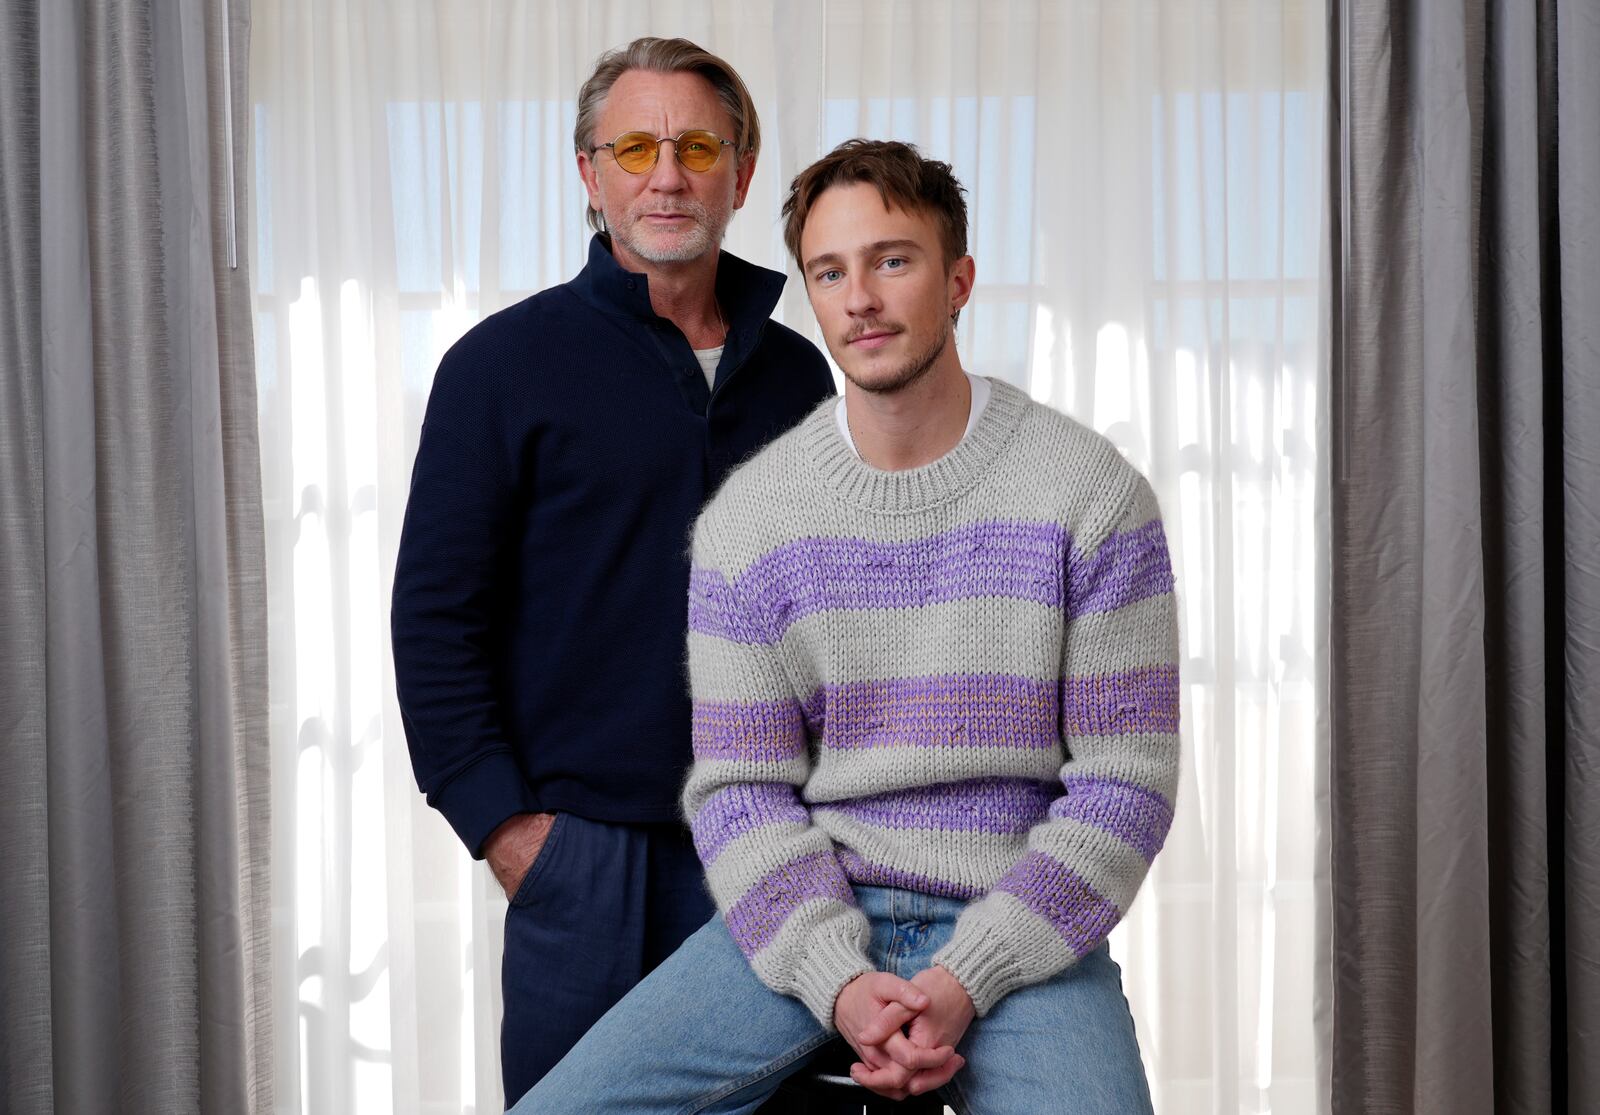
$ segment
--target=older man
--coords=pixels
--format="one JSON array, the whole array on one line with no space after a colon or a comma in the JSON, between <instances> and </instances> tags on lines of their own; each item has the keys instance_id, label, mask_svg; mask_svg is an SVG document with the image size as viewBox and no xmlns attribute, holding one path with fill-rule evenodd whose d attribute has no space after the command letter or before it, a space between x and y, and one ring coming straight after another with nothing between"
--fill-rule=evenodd
<instances>
[{"instance_id":1,"label":"older man","mask_svg":"<svg viewBox=\"0 0 1600 1115\"><path fill-rule=\"evenodd\" d=\"M580 92L574 144L595 233L582 273L480 322L443 359L429 401L400 548L392 612L397 687L418 783L474 855L486 858L508 898L501 1061L508 1103L526 1092L608 1008L711 915L697 860L675 805L690 758L690 708L683 672L688 527L731 466L789 427L834 389L824 359L809 342L769 319L785 278L718 250L725 228L750 186L759 147L759 125L747 87L727 63L686 40L641 39L604 56Z\"/></svg>"}]
</instances>

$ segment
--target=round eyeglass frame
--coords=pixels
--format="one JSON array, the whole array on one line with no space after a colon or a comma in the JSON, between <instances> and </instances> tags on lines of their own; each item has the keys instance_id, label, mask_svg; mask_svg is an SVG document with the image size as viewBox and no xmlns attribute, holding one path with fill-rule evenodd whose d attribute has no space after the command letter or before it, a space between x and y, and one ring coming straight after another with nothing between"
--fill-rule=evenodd
<instances>
[{"instance_id":1,"label":"round eyeglass frame","mask_svg":"<svg viewBox=\"0 0 1600 1115\"><path fill-rule=\"evenodd\" d=\"M684 169L697 173L705 173L715 168L720 159L723 146L735 146L734 142L723 138L708 129L692 128L680 132L677 136L655 137L644 131L635 130L622 133L610 142L597 145L593 150L610 149L617 164L624 172L637 175L651 172L659 162L661 145L666 142L672 142L674 146L674 156ZM618 145L636 136L648 139L652 146L652 153L649 163L636 169L630 168L618 154ZM715 141L714 155L709 163L702 167L696 167L684 159L682 144L684 137L700 136Z\"/></svg>"}]
</instances>

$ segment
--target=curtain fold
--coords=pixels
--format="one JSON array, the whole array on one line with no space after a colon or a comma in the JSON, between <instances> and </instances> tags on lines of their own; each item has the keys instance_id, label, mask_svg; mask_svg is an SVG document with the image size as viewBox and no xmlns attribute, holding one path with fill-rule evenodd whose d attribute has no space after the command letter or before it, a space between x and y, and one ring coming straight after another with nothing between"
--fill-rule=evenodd
<instances>
[{"instance_id":1,"label":"curtain fold","mask_svg":"<svg viewBox=\"0 0 1600 1115\"><path fill-rule=\"evenodd\" d=\"M0 955L0 1076L0 1107L17 1111L46 1110L52 1091L53 1060L50 1039L50 977L48 815L46 808L45 683L44 531L42 421L43 412L39 149L39 18L34 5L3 5L0 14L0 213L0 411L0 608L0 778L21 789L0 821L0 909L7 911Z\"/></svg>"},{"instance_id":2,"label":"curtain fold","mask_svg":"<svg viewBox=\"0 0 1600 1115\"><path fill-rule=\"evenodd\" d=\"M1557 224L1559 268L1551 270L1560 290L1560 354L1563 370L1560 389L1561 549L1552 553L1551 564L1559 569L1552 599L1564 601L1560 636L1547 639L1547 658L1562 665L1560 685L1547 686L1565 723L1565 749L1549 748L1560 778L1552 783L1552 799L1559 803L1559 853L1551 842L1560 901L1552 904L1552 918L1559 916L1563 951L1554 972L1555 1000L1565 1017L1565 1041L1557 1042L1556 1070L1565 1070L1570 1111L1600 1106L1600 684L1600 499L1600 287L1600 134L1593 125L1600 112L1600 11L1565 2L1555 8L1556 43L1541 42L1542 55L1556 54L1558 118L1555 122L1558 186L1554 214ZM1548 25L1550 3L1540 12ZM1558 454L1552 436L1548 456ZM1546 498L1556 504L1553 487Z\"/></svg>"},{"instance_id":3,"label":"curtain fold","mask_svg":"<svg viewBox=\"0 0 1600 1115\"><path fill-rule=\"evenodd\" d=\"M248 0L200 5L43 3L4 6L6 112L0 117L6 292L0 339L5 366L0 432L3 579L0 583L0 696L6 741L0 753L16 801L0 815L0 904L7 910L0 1007L0 1106L12 1111L256 1111L268 1107L269 1018L264 1008L267 922L265 612L252 335L246 272L232 267L231 221L244 200L230 165L244 158Z\"/></svg>"},{"instance_id":4,"label":"curtain fold","mask_svg":"<svg viewBox=\"0 0 1600 1115\"><path fill-rule=\"evenodd\" d=\"M1553 2L1387 3L1341 0L1335 4L1339 127L1330 133L1347 184L1338 201L1336 341L1332 382L1330 761L1332 889L1332 1093L1335 1112L1585 1112L1597 1106L1595 867L1600 863L1596 648L1595 469L1600 350L1595 341L1597 242L1597 18L1587 7Z\"/></svg>"},{"instance_id":5,"label":"curtain fold","mask_svg":"<svg viewBox=\"0 0 1600 1115\"><path fill-rule=\"evenodd\" d=\"M1174 830L1144 892L1114 939L1161 1112L1311 1111L1317 1103L1311 1032L1315 614L1311 523L1323 392L1318 347L1325 9L1322 0L940 0L516 3L470 0L256 0L252 68L255 302L272 636L275 1016L280 1039L276 1091L307 1114L492 1111L500 1104L497 1038L503 898L416 791L392 690L385 609L417 430L438 358L475 320L575 274L585 256L584 194L570 149L576 91L600 52L643 34L684 35L725 56L751 84L765 140L747 204L733 219L725 247L754 262L786 269L778 210L792 175L851 135L906 139L951 164L968 190L977 287L957 338L967 368L1006 379L1107 434L1155 483L1171 528L1184 636L1184 767ZM792 272L779 317L819 343L800 278Z\"/></svg>"}]
</instances>

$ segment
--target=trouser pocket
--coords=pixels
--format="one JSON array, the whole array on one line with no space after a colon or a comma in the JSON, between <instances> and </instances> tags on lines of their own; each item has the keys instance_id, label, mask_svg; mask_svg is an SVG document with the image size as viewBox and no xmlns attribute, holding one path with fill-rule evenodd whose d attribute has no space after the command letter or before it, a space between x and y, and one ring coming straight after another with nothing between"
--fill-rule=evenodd
<instances>
[{"instance_id":1,"label":"trouser pocket","mask_svg":"<svg viewBox=\"0 0 1600 1115\"><path fill-rule=\"evenodd\" d=\"M510 901L511 906L522 908L531 904L537 892L539 882L553 858L569 817L567 813L557 813L542 845L523 877Z\"/></svg>"}]
</instances>

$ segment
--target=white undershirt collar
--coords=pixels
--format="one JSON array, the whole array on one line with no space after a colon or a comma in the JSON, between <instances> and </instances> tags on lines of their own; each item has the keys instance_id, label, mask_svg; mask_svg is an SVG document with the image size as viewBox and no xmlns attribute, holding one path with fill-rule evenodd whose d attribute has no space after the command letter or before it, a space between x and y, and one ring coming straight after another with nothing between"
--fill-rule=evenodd
<instances>
[{"instance_id":1,"label":"white undershirt collar","mask_svg":"<svg viewBox=\"0 0 1600 1115\"><path fill-rule=\"evenodd\" d=\"M711 348L693 350L695 356L700 365L707 382L708 389L713 388L717 368L724 350L724 344Z\"/></svg>"}]
</instances>

